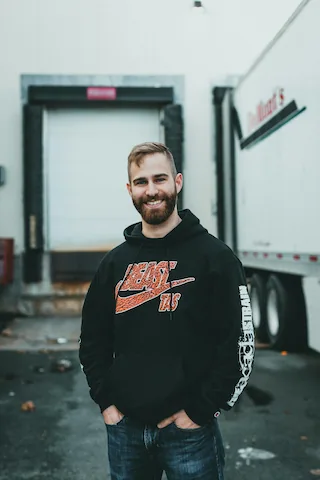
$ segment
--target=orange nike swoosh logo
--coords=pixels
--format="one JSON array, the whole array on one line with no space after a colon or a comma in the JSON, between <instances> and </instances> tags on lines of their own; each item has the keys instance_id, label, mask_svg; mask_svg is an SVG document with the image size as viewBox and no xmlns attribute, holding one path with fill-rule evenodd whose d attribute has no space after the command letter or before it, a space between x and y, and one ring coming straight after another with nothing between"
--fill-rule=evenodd
<instances>
[{"instance_id":1,"label":"orange nike swoosh logo","mask_svg":"<svg viewBox=\"0 0 320 480\"><path fill-rule=\"evenodd\" d=\"M132 309L137 307L159 296L172 288L194 281L195 281L195 277L190 277L185 279L177 280L173 280L171 283L171 287L169 282L160 285L152 289L141 292L131 295L125 297L121 297L119 292L116 302L116 314L125 312Z\"/></svg>"}]
</instances>

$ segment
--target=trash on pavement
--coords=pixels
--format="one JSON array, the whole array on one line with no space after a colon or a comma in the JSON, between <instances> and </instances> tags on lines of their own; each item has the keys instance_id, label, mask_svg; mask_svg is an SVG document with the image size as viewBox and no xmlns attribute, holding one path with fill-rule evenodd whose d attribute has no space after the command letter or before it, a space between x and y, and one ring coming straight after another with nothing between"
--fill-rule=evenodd
<instances>
[{"instance_id":1,"label":"trash on pavement","mask_svg":"<svg viewBox=\"0 0 320 480\"><path fill-rule=\"evenodd\" d=\"M21 410L24 411L28 412L30 411L34 411L36 407L35 406L34 402L30 401L28 401L21 404Z\"/></svg>"},{"instance_id":2,"label":"trash on pavement","mask_svg":"<svg viewBox=\"0 0 320 480\"><path fill-rule=\"evenodd\" d=\"M57 361L52 364L52 369L54 372L58 372L62 373L68 371L72 369L72 363L70 360L64 359L62 359Z\"/></svg>"},{"instance_id":3,"label":"trash on pavement","mask_svg":"<svg viewBox=\"0 0 320 480\"><path fill-rule=\"evenodd\" d=\"M24 385L27 385L34 384L34 381L30 379L25 379L20 382Z\"/></svg>"},{"instance_id":4,"label":"trash on pavement","mask_svg":"<svg viewBox=\"0 0 320 480\"><path fill-rule=\"evenodd\" d=\"M68 340L66 338L62 337L59 337L55 338L47 338L47 343L54 344L58 344L60 345L68 343Z\"/></svg>"},{"instance_id":5,"label":"trash on pavement","mask_svg":"<svg viewBox=\"0 0 320 480\"><path fill-rule=\"evenodd\" d=\"M311 474L316 476L320 476L320 469L312 469L314 470L310 470L310 472Z\"/></svg>"},{"instance_id":6,"label":"trash on pavement","mask_svg":"<svg viewBox=\"0 0 320 480\"><path fill-rule=\"evenodd\" d=\"M250 447L246 447L248 448L243 448L238 450L239 455L242 459L246 460L246 465L250 465L251 460L269 460L275 458L276 456L274 453L264 450L254 448Z\"/></svg>"},{"instance_id":7,"label":"trash on pavement","mask_svg":"<svg viewBox=\"0 0 320 480\"><path fill-rule=\"evenodd\" d=\"M45 372L45 369L43 367L39 366L35 366L33 369L34 372L37 373L41 374Z\"/></svg>"},{"instance_id":8,"label":"trash on pavement","mask_svg":"<svg viewBox=\"0 0 320 480\"><path fill-rule=\"evenodd\" d=\"M11 337L13 334L11 329L7 328L6 327L3 331L2 329L1 335L5 337Z\"/></svg>"}]
</instances>

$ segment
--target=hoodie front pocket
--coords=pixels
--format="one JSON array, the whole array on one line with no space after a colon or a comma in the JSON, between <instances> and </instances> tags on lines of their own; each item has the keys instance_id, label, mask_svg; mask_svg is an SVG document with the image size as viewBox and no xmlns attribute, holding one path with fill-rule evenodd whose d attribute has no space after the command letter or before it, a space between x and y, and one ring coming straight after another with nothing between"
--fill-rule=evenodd
<instances>
[{"instance_id":1,"label":"hoodie front pocket","mask_svg":"<svg viewBox=\"0 0 320 480\"><path fill-rule=\"evenodd\" d=\"M114 395L115 403L118 407L125 406L131 409L147 406L151 406L161 404L181 390L185 381L182 365L182 360L179 356L165 355L148 355L130 354L117 357L112 367L109 378Z\"/></svg>"}]
</instances>

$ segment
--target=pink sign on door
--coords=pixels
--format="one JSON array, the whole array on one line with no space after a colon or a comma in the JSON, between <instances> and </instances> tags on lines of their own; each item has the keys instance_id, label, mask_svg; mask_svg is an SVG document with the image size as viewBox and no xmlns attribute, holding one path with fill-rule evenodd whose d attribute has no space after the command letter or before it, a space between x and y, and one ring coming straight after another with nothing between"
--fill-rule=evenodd
<instances>
[{"instance_id":1,"label":"pink sign on door","mask_svg":"<svg viewBox=\"0 0 320 480\"><path fill-rule=\"evenodd\" d=\"M90 100L115 100L117 95L116 88L114 87L88 87L87 90L87 99Z\"/></svg>"}]
</instances>

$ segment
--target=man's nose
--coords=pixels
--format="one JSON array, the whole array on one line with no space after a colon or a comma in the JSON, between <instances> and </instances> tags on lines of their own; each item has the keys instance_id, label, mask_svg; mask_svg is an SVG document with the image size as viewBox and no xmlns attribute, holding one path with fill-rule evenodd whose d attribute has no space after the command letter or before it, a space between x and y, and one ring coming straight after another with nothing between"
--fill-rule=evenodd
<instances>
[{"instance_id":1,"label":"man's nose","mask_svg":"<svg viewBox=\"0 0 320 480\"><path fill-rule=\"evenodd\" d=\"M157 186L152 182L151 181L148 185L146 192L147 195L151 197L153 197L157 195L158 191Z\"/></svg>"}]
</instances>

